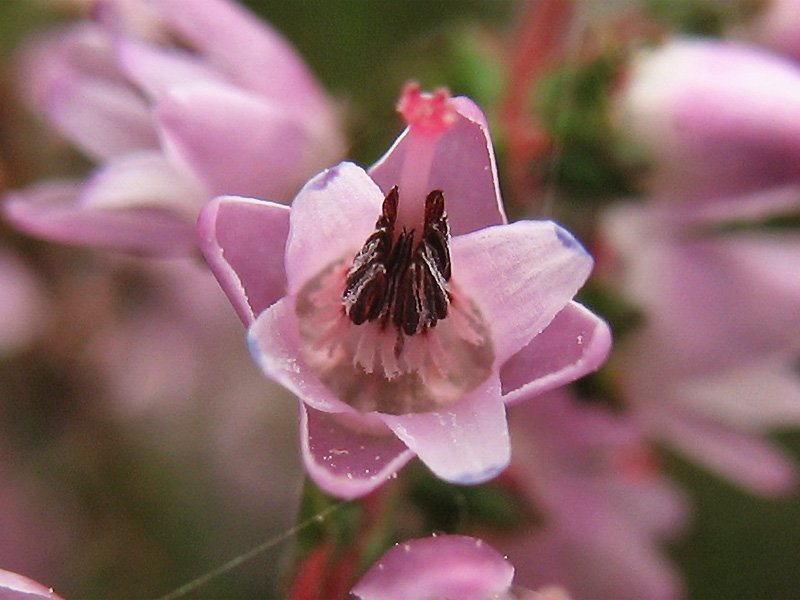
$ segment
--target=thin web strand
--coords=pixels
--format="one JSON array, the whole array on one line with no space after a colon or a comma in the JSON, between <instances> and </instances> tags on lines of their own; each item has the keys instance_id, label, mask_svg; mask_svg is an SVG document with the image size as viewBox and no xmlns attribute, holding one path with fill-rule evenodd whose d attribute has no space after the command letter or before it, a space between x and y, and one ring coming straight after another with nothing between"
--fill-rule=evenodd
<instances>
[{"instance_id":1,"label":"thin web strand","mask_svg":"<svg viewBox=\"0 0 800 600\"><path fill-rule=\"evenodd\" d=\"M312 517L298 524L281 534L253 548L247 552L236 557L214 569L185 584L171 592L155 600L174 600L185 596L189 593L207 584L213 580L233 570L285 541L290 539L312 525L322 522L331 514L343 506L347 502L341 502L328 507Z\"/></svg>"}]
</instances>

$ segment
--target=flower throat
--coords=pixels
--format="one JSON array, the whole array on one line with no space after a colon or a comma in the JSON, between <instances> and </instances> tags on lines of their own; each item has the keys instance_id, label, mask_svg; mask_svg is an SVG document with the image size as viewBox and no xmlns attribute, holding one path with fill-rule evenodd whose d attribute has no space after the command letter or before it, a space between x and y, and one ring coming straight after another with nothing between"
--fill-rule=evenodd
<instances>
[{"instance_id":1,"label":"flower throat","mask_svg":"<svg viewBox=\"0 0 800 600\"><path fill-rule=\"evenodd\" d=\"M384 199L381 214L375 224L375 229L356 256L348 273L342 300L347 317L357 326L367 322L377 322L383 330L392 325L400 332L410 336L425 332L447 316L451 298L448 283L451 276L451 265L448 245L449 239L449 226L444 207L444 198L442 190L433 190L426 197L424 209L424 222L421 236L416 240L415 229L396 232L396 226L399 196L398 187L394 186Z\"/></svg>"}]
</instances>

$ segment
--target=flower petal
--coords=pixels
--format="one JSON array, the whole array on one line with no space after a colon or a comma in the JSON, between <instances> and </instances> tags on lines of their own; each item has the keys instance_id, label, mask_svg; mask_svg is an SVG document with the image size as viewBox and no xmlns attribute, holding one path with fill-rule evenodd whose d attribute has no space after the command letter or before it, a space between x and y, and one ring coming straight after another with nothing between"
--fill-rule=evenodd
<instances>
[{"instance_id":1,"label":"flower petal","mask_svg":"<svg viewBox=\"0 0 800 600\"><path fill-rule=\"evenodd\" d=\"M342 423L334 416L303 405L301 409L301 439L303 459L308 473L321 488L332 495L349 500L365 495L378 487L407 463L415 455L387 429L383 435L356 430Z\"/></svg>"},{"instance_id":2,"label":"flower petal","mask_svg":"<svg viewBox=\"0 0 800 600\"><path fill-rule=\"evenodd\" d=\"M199 183L177 172L159 151L141 151L126 154L110 159L91 176L81 195L81 204L83 208L118 210L146 208L160 209L174 213L189 222L193 222L206 197L206 193Z\"/></svg>"},{"instance_id":3,"label":"flower petal","mask_svg":"<svg viewBox=\"0 0 800 600\"><path fill-rule=\"evenodd\" d=\"M157 104L156 119L167 153L203 180L214 194L233 194L288 202L301 183L301 178L306 175L306 151L309 142L308 135L301 122L279 107L243 90L206 81L173 89Z\"/></svg>"},{"instance_id":4,"label":"flower petal","mask_svg":"<svg viewBox=\"0 0 800 600\"><path fill-rule=\"evenodd\" d=\"M205 0L199 3L194 0L161 0L158 5L159 11L173 28L213 64L217 65L229 74L237 84L273 100L287 108L310 114L327 112L326 100L316 82L301 58L287 41L277 32L236 3L219 0Z\"/></svg>"},{"instance_id":5,"label":"flower petal","mask_svg":"<svg viewBox=\"0 0 800 600\"><path fill-rule=\"evenodd\" d=\"M117 53L120 66L128 77L132 81L153 99L157 100L173 87L194 83L199 81L222 82L221 74L214 71L198 57L185 51L175 50L166 50L157 46L123 38L117 43Z\"/></svg>"},{"instance_id":6,"label":"flower petal","mask_svg":"<svg viewBox=\"0 0 800 600\"><path fill-rule=\"evenodd\" d=\"M659 410L657 414L647 414L653 422L655 433L698 462L752 491L767 496L783 495L793 491L797 482L797 468L786 455L769 443L754 437L750 434L732 430L724 426L678 410L673 406L671 411Z\"/></svg>"},{"instance_id":7,"label":"flower petal","mask_svg":"<svg viewBox=\"0 0 800 600\"><path fill-rule=\"evenodd\" d=\"M344 412L363 419L364 423L373 422L365 415L361 415L339 399L314 376L302 359L299 347L299 333L293 298L286 297L273 304L259 315L248 331L248 340L252 355L265 374L289 390L314 409L324 412Z\"/></svg>"},{"instance_id":8,"label":"flower petal","mask_svg":"<svg viewBox=\"0 0 800 600\"><path fill-rule=\"evenodd\" d=\"M486 322L491 324L498 364L502 364L525 346L548 325L573 297L590 273L594 261L568 231L549 221L521 221L509 225L489 228L452 239L451 250L453 279L479 307Z\"/></svg>"},{"instance_id":9,"label":"flower petal","mask_svg":"<svg viewBox=\"0 0 800 600\"><path fill-rule=\"evenodd\" d=\"M58 128L91 157L99 161L127 152L158 147L158 139L152 124L149 110L143 99L127 86L113 81L81 76L68 72L52 84L48 96L48 111Z\"/></svg>"},{"instance_id":10,"label":"flower petal","mask_svg":"<svg viewBox=\"0 0 800 600\"><path fill-rule=\"evenodd\" d=\"M148 209L113 210L85 208L79 203L80 183L71 181L47 181L9 195L3 207L5 217L18 228L28 233L45 239L67 243L109 248L147 254L170 255L189 253L196 248L195 232L192 226L184 220L162 210Z\"/></svg>"},{"instance_id":11,"label":"flower petal","mask_svg":"<svg viewBox=\"0 0 800 600\"><path fill-rule=\"evenodd\" d=\"M55 594L53 590L45 587L38 583L24 576L4 570L0 570L0 596L4 600L62 600L59 596Z\"/></svg>"},{"instance_id":12,"label":"flower petal","mask_svg":"<svg viewBox=\"0 0 800 600\"><path fill-rule=\"evenodd\" d=\"M431 171L428 190L441 189L444 194L449 222L454 236L507 222L501 201L494 154L487 124L480 109L469 98L459 97L451 99L458 113L458 121L438 140ZM395 185L399 183L406 150L407 130L398 139L385 155L369 169L370 175L385 194Z\"/></svg>"},{"instance_id":13,"label":"flower petal","mask_svg":"<svg viewBox=\"0 0 800 600\"><path fill-rule=\"evenodd\" d=\"M504 402L511 404L569 383L596 369L604 362L611 348L611 331L606 323L583 306L571 301L553 320L549 325L526 346L510 358L501 368L501 380Z\"/></svg>"},{"instance_id":14,"label":"flower petal","mask_svg":"<svg viewBox=\"0 0 800 600\"><path fill-rule=\"evenodd\" d=\"M417 539L394 546L366 573L351 592L361 600L422 600L436 598L450 598L462 600L485 600L489 598L505 598L512 584L514 568L500 553L478 539L457 535L447 535Z\"/></svg>"},{"instance_id":15,"label":"flower petal","mask_svg":"<svg viewBox=\"0 0 800 600\"><path fill-rule=\"evenodd\" d=\"M288 206L252 199L228 196L214 199L204 207L198 220L199 243L209 265L243 322L249 326L262 311L285 295L287 286L284 264L285 246L288 235L290 212Z\"/></svg>"},{"instance_id":16,"label":"flower petal","mask_svg":"<svg viewBox=\"0 0 800 600\"><path fill-rule=\"evenodd\" d=\"M343 257L351 260L374 229L375 223L380 213L384 195L363 169L351 163L344 162L312 178L303 188L292 203L290 235L287 247L286 264L290 292L295 293L308 281L317 275L333 261Z\"/></svg>"},{"instance_id":17,"label":"flower petal","mask_svg":"<svg viewBox=\"0 0 800 600\"><path fill-rule=\"evenodd\" d=\"M510 445L504 405L501 400L499 379L494 376L453 405L435 412L400 415L378 414L381 418L410 449L439 477L447 481L462 484L478 484L493 478L507 466L510 458Z\"/></svg>"},{"instance_id":18,"label":"flower petal","mask_svg":"<svg viewBox=\"0 0 800 600\"><path fill-rule=\"evenodd\" d=\"M707 375L676 380L672 396L677 406L690 408L710 419L744 431L760 433L772 428L787 428L800 426L800 379L793 361L778 358L764 361L749 361L741 367L736 369L711 373Z\"/></svg>"}]
</instances>

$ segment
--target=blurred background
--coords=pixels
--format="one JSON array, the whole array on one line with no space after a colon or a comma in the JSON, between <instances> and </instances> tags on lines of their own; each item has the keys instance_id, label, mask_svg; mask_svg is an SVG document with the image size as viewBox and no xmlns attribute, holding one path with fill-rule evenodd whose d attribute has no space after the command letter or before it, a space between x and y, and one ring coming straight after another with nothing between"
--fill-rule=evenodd
<instances>
[{"instance_id":1,"label":"blurred background","mask_svg":"<svg viewBox=\"0 0 800 600\"><path fill-rule=\"evenodd\" d=\"M19 572L53 587L68 600L155 598L294 525L303 484L296 437L297 401L261 376L247 354L243 330L230 306L202 265L129 257L35 240L0 222L0 568ZM637 157L621 145L603 111L616 68L636 46L674 32L716 36L748 18L766 2L713 0L583 1L596 46L590 70L580 50L569 51L532 82L513 70L532 3L508 0L249 0L243 3L283 33L296 47L337 104L347 128L349 158L366 166L378 159L402 128L393 106L404 83L413 78L428 90L442 85L476 100L490 118L508 216L555 217L590 245L595 216L609 201L636 193ZM661 447L659 465L686 489L695 508L687 533L666 549L685 577L688 599L800 599L800 498L795 494L768 500L741 489ZM78 0L3 0L0 4L0 187L5 193L45 177L85 174L90 163L27 111L17 89L19 52L40 32L83 13L86 3ZM189 596L190 598L272 598L291 545L285 544ZM517 86L531 85L523 109L535 113L547 143L533 166L520 157L515 132L503 115ZM537 205L528 203L520 160L544 190ZM782 430L772 436L796 458L800 458L800 433ZM597 301L594 310L623 327Z\"/></svg>"}]
</instances>

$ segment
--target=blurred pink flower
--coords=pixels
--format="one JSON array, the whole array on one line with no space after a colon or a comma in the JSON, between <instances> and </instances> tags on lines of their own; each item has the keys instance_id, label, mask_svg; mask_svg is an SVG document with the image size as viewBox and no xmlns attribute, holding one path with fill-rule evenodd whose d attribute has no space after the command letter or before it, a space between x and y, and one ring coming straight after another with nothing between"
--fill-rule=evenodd
<instances>
[{"instance_id":1,"label":"blurred pink flower","mask_svg":"<svg viewBox=\"0 0 800 600\"><path fill-rule=\"evenodd\" d=\"M262 196L287 203L310 175L340 156L342 141L332 106L294 50L279 34L229 0L103 0L94 7L94 19L53 32L29 47L22 61L25 94L50 122L100 167L85 182L63 179L40 182L11 194L4 205L6 217L22 230L49 240L168 255L196 249L194 226L200 207L213 196L224 193Z\"/></svg>"},{"instance_id":2,"label":"blurred pink flower","mask_svg":"<svg viewBox=\"0 0 800 600\"><path fill-rule=\"evenodd\" d=\"M643 145L652 160L652 177L647 191L672 202L707 202L800 181L800 67L791 60L759 47L738 42L675 38L652 50L640 52L616 98L616 117L622 129L636 143Z\"/></svg>"},{"instance_id":3,"label":"blurred pink flower","mask_svg":"<svg viewBox=\"0 0 800 600\"><path fill-rule=\"evenodd\" d=\"M7 571L0 570L0 597L3 600L62 600L52 589L50 589L21 575Z\"/></svg>"},{"instance_id":4,"label":"blurred pink flower","mask_svg":"<svg viewBox=\"0 0 800 600\"><path fill-rule=\"evenodd\" d=\"M770 442L759 437L771 430L800 425L800 382L796 370L800 329L796 316L800 313L800 232L760 230L709 233L717 221L709 219L686 220L692 210L677 212L655 202L641 206L618 206L606 214L605 239L614 249L621 266L614 280L623 294L643 311L646 323L618 347L618 366L623 392L642 425L656 438L665 441L710 468L761 494L785 493L795 484L796 466ZM733 211L759 198L768 204L783 196L800 200L800 190L777 189L746 199L729 198Z\"/></svg>"},{"instance_id":5,"label":"blurred pink flower","mask_svg":"<svg viewBox=\"0 0 800 600\"><path fill-rule=\"evenodd\" d=\"M590 272L592 260L571 235L550 221L523 221L507 226L500 204L494 159L485 119L475 103L438 92L429 96L410 86L398 107L410 126L370 172L345 162L311 179L289 207L238 197L218 197L200 216L201 245L215 274L249 329L251 351L265 373L301 398L301 441L305 465L312 478L328 492L348 499L376 488L416 454L442 479L464 484L486 481L506 467L510 452L504 404L562 385L598 367L609 351L610 337L606 324L571 299Z\"/></svg>"},{"instance_id":6,"label":"blurred pink flower","mask_svg":"<svg viewBox=\"0 0 800 600\"><path fill-rule=\"evenodd\" d=\"M800 209L800 71L796 63L765 50L737 42L678 39L644 55L619 95L621 121L634 140L642 141L651 153L655 176L647 189L649 197L645 203L613 206L604 217L603 238L618 264L609 282L644 313L644 326L618 347L621 388L638 419L652 436L666 441L703 464L763 495L785 492L795 483L795 467L785 455L759 436L773 429L800 425L800 382L795 367L800 348L800 231L772 224Z\"/></svg>"},{"instance_id":7,"label":"blurred pink flower","mask_svg":"<svg viewBox=\"0 0 800 600\"><path fill-rule=\"evenodd\" d=\"M634 420L611 414L601 407L583 403L560 389L513 408L509 414L514 452L508 474L510 480L527 498L533 508L536 520L528 528L521 524L509 535L493 533L487 538L517 566L516 583L531 588L557 582L578 600L663 600L679 598L682 586L679 576L657 545L679 532L686 521L688 507L682 492L659 473L642 433Z\"/></svg>"},{"instance_id":8,"label":"blurred pink flower","mask_svg":"<svg viewBox=\"0 0 800 600\"><path fill-rule=\"evenodd\" d=\"M396 545L384 554L367 572L350 592L360 600L426 600L434 598L456 598L460 600L570 600L567 593L555 587L534 591L511 588L515 570L505 557L479 539L458 535L444 535L416 539Z\"/></svg>"}]
</instances>

